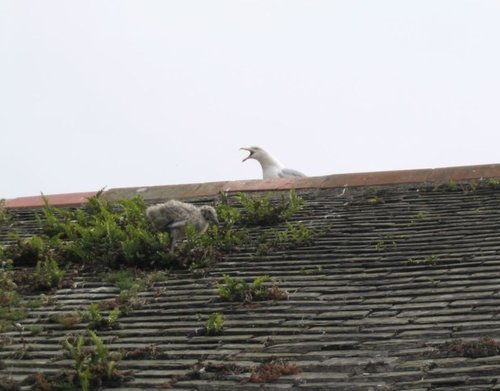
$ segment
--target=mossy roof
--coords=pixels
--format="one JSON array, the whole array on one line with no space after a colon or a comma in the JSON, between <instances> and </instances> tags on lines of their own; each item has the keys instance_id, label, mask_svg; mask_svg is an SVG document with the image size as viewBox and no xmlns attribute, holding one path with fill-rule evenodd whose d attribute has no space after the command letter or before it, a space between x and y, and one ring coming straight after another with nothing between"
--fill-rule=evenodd
<instances>
[{"instance_id":1,"label":"mossy roof","mask_svg":"<svg viewBox=\"0 0 500 391\"><path fill-rule=\"evenodd\" d=\"M119 362L119 368L134 370L134 378L121 386L124 391L159 388L213 390L256 389L262 386L247 381L253 368L264 362L280 359L298 366L301 371L265 384L264 389L308 390L498 390L500 353L482 345L492 342L483 337L500 338L500 187L495 180L488 180L475 169L467 179L451 178L434 181L346 187L304 187L298 192L306 201L306 207L292 219L312 228L324 228L313 245L277 251L260 257L250 252L232 253L199 278L187 272L177 272L140 294L140 305L120 320L121 328L98 333L111 350L142 350L156 353L132 356ZM50 315L85 309L94 301L116 298L118 289L91 273L76 275L73 286L53 292L50 304L29 310L27 318L21 321L25 332L13 331L0 335L0 375L19 381L34 373L56 371L71 365L71 360L63 356L61 344L68 334L84 332L85 323L69 327L49 322ZM266 274L275 279L280 287L290 293L287 301L267 301L251 304L225 302L218 297L215 286L223 274L251 279ZM34 220L35 208L11 209L14 216L13 225L29 236L37 229ZM219 311L225 314L224 334L217 336L204 336L197 333L210 313ZM216 194L185 197L193 202L211 202ZM150 197L150 202L163 199L161 191ZM44 328L42 332L33 333L34 325ZM269 228L255 227L256 234ZM488 176L500 177L499 169ZM5 227L0 236L6 242Z\"/></svg>"}]
</instances>

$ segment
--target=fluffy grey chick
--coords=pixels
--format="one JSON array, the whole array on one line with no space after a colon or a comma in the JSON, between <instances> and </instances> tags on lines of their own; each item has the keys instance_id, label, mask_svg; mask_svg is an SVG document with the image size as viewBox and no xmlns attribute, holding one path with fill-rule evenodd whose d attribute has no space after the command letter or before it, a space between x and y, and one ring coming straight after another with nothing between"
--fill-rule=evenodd
<instances>
[{"instance_id":1,"label":"fluffy grey chick","mask_svg":"<svg viewBox=\"0 0 500 391\"><path fill-rule=\"evenodd\" d=\"M157 230L162 231L168 231L170 236L170 251L173 251L176 242L184 238L186 233L186 227L189 223L194 227L195 231L200 234L206 231L210 222L218 224L218 220L216 210L211 206L204 206L198 207L194 205L176 200L170 200L169 202L154 205L147 208L146 213L148 219Z\"/></svg>"},{"instance_id":2,"label":"fluffy grey chick","mask_svg":"<svg viewBox=\"0 0 500 391\"><path fill-rule=\"evenodd\" d=\"M244 162L249 159L254 159L258 161L262 167L263 179L274 178L299 177L305 177L306 175L298 171L293 169L285 168L282 163L265 150L261 148L256 146L250 147L243 147L239 149L245 150L250 152L249 156L242 160Z\"/></svg>"}]
</instances>

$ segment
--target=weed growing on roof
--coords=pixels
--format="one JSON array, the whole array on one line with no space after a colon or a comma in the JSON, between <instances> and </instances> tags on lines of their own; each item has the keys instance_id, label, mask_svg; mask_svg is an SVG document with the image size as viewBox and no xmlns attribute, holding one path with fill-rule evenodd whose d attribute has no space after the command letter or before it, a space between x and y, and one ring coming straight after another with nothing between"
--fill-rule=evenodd
<instances>
[{"instance_id":1,"label":"weed growing on roof","mask_svg":"<svg viewBox=\"0 0 500 391\"><path fill-rule=\"evenodd\" d=\"M16 290L17 286L12 277L12 270L11 272L12 262L6 262L1 269L0 267L0 333L12 329L12 322L17 321L24 318L26 314L25 310L21 305L21 300Z\"/></svg>"},{"instance_id":2,"label":"weed growing on roof","mask_svg":"<svg viewBox=\"0 0 500 391\"><path fill-rule=\"evenodd\" d=\"M108 202L100 198L99 194L89 198L87 203L81 209L71 210L56 208L46 204L42 211L44 218L39 220L46 236L62 240L62 245L57 249L59 253L65 260L83 263L87 265L97 265L113 267L126 265L143 266L164 265L172 261L167 255L165 250L168 244L168 234L151 230L145 214L145 206L142 198L123 199L116 202Z\"/></svg>"},{"instance_id":3,"label":"weed growing on roof","mask_svg":"<svg viewBox=\"0 0 500 391\"><path fill-rule=\"evenodd\" d=\"M158 282L161 282L166 280L168 275L165 271L159 270L157 271L147 273L145 277L143 279L146 285L151 286Z\"/></svg>"},{"instance_id":4,"label":"weed growing on roof","mask_svg":"<svg viewBox=\"0 0 500 391\"><path fill-rule=\"evenodd\" d=\"M32 336L37 336L41 334L45 331L44 327L40 325L34 325L30 327L29 330L30 331Z\"/></svg>"},{"instance_id":5,"label":"weed growing on roof","mask_svg":"<svg viewBox=\"0 0 500 391\"><path fill-rule=\"evenodd\" d=\"M26 307L32 309L39 308L43 306L52 306L56 304L57 300L56 298L52 296L48 296L43 293L32 299L30 298L25 300L23 303Z\"/></svg>"},{"instance_id":6,"label":"weed growing on roof","mask_svg":"<svg viewBox=\"0 0 500 391\"><path fill-rule=\"evenodd\" d=\"M318 236L318 232L308 228L301 222L296 223L287 223L286 228L282 230L272 229L260 236L257 241L258 244L256 250L256 255L264 255L274 251L282 250L302 246L311 245L316 237Z\"/></svg>"},{"instance_id":7,"label":"weed growing on roof","mask_svg":"<svg viewBox=\"0 0 500 391\"><path fill-rule=\"evenodd\" d=\"M0 376L0 390L5 391L17 391L21 390L22 383L10 378L11 377Z\"/></svg>"},{"instance_id":8,"label":"weed growing on roof","mask_svg":"<svg viewBox=\"0 0 500 391\"><path fill-rule=\"evenodd\" d=\"M442 282L439 280L433 279L429 279L429 282L433 285L431 286L436 287Z\"/></svg>"},{"instance_id":9,"label":"weed growing on roof","mask_svg":"<svg viewBox=\"0 0 500 391\"><path fill-rule=\"evenodd\" d=\"M16 282L25 289L31 291L45 291L60 286L65 274L55 259L55 254L49 241L45 241L42 237L36 235L28 239L21 239L17 234L12 235L16 240L16 245L6 247L0 254L0 258L5 262L9 262L15 265L30 264L36 265L34 271L18 273L13 276ZM51 240L52 244L56 242Z\"/></svg>"},{"instance_id":10,"label":"weed growing on roof","mask_svg":"<svg viewBox=\"0 0 500 391\"><path fill-rule=\"evenodd\" d=\"M388 236L384 236L384 237L376 242L375 243L375 250L379 252L380 252L391 249L395 252L398 248L398 243L394 240L393 240Z\"/></svg>"},{"instance_id":11,"label":"weed growing on roof","mask_svg":"<svg viewBox=\"0 0 500 391\"><path fill-rule=\"evenodd\" d=\"M282 196L281 201L271 200L271 194L263 196L250 196L241 193L233 197L239 207L230 206L228 196L222 195L216 206L220 222L219 226L211 226L205 234L199 236L192 228L187 228L186 240L179 245L172 254L167 251L169 240L167 233L154 231L147 220L144 201L139 197L112 202L101 199L99 194L90 198L81 209L66 209L50 206L47 201L38 218L42 233L27 239L15 238L17 242L0 253L0 260L12 260L16 266L25 265L37 265L36 276L40 290L60 286L64 274L58 264L81 263L88 267L115 268L126 266L143 267L184 267L196 272L201 271L231 252L254 245L245 227L260 224L267 225L287 220L304 206L304 200L291 190L287 197ZM294 224L288 223L285 230L274 230L258 250L262 253L311 243L316 234L300 223ZM118 276L115 282L122 291L136 292L140 289L119 287L134 282L125 276Z\"/></svg>"},{"instance_id":12,"label":"weed growing on roof","mask_svg":"<svg viewBox=\"0 0 500 391\"><path fill-rule=\"evenodd\" d=\"M122 360L136 360L140 359L151 360L156 360L168 358L168 352L164 350L160 349L155 344L151 344L146 346L138 348L129 348L121 350Z\"/></svg>"},{"instance_id":13,"label":"weed growing on roof","mask_svg":"<svg viewBox=\"0 0 500 391\"><path fill-rule=\"evenodd\" d=\"M379 196L375 196L370 198L366 201L371 205L377 205L385 203L384 199Z\"/></svg>"},{"instance_id":14,"label":"weed growing on roof","mask_svg":"<svg viewBox=\"0 0 500 391\"><path fill-rule=\"evenodd\" d=\"M243 229L234 230L235 219L239 218L238 212L227 205L221 204L217 206L222 216L220 225L211 227L204 235L198 235L193 229L188 227L187 239L172 254L167 251L169 240L168 233L154 231L146 217L144 201L139 197L111 202L100 199L99 194L93 197L80 209L64 209L50 206L47 202L37 218L44 234L34 236L29 240L17 238L16 244L7 249L3 258L12 259L15 265L35 265L37 261L50 258L58 259L64 262L82 263L88 266L111 267L135 266L148 268L176 266L189 267L193 264L197 267L206 265L221 258L225 252L232 251L243 243L245 233Z\"/></svg>"},{"instance_id":15,"label":"weed growing on roof","mask_svg":"<svg viewBox=\"0 0 500 391\"><path fill-rule=\"evenodd\" d=\"M412 225L417 224L415 223L425 220L427 217L428 219L428 213L423 211L419 211L417 214L412 217L410 221L410 225Z\"/></svg>"},{"instance_id":16,"label":"weed growing on roof","mask_svg":"<svg viewBox=\"0 0 500 391\"><path fill-rule=\"evenodd\" d=\"M82 335L77 338L68 338L63 344L63 346L73 360L74 369L74 373L67 373L67 382L74 387L77 386L81 387L82 391L87 391L100 388L104 386L110 386L122 384L130 375L130 373L124 373L117 370L117 363L121 358L121 354L112 354L95 332L88 330L88 334L90 338L85 339Z\"/></svg>"},{"instance_id":17,"label":"weed growing on roof","mask_svg":"<svg viewBox=\"0 0 500 391\"><path fill-rule=\"evenodd\" d=\"M4 199L0 199L0 224L8 221L11 219L11 215L10 214L5 206L5 201Z\"/></svg>"},{"instance_id":18,"label":"weed growing on roof","mask_svg":"<svg viewBox=\"0 0 500 391\"><path fill-rule=\"evenodd\" d=\"M39 290L49 290L55 287L59 287L64 277L65 273L59 266L57 262L53 259L46 259L44 260L39 260L36 265L34 275L34 289L38 291Z\"/></svg>"},{"instance_id":19,"label":"weed growing on roof","mask_svg":"<svg viewBox=\"0 0 500 391\"><path fill-rule=\"evenodd\" d=\"M195 380L199 380L201 379L206 381L215 380L226 380L224 379L239 377L246 369L236 364L226 363L215 364L210 362L206 363L200 360L192 366L191 370L183 375L179 376L175 376L164 383L162 388L166 389L170 389L176 386L180 381Z\"/></svg>"},{"instance_id":20,"label":"weed growing on roof","mask_svg":"<svg viewBox=\"0 0 500 391\"><path fill-rule=\"evenodd\" d=\"M250 377L241 381L242 384L249 382L260 383L266 383L274 381L285 375L291 375L296 374L300 372L300 368L295 364L291 364L283 360L279 359L270 362L261 364L257 367L253 368Z\"/></svg>"},{"instance_id":21,"label":"weed growing on roof","mask_svg":"<svg viewBox=\"0 0 500 391\"><path fill-rule=\"evenodd\" d=\"M211 314L207 320L205 327L206 334L209 335L218 335L222 334L224 326L224 315L221 313L216 312Z\"/></svg>"},{"instance_id":22,"label":"weed growing on roof","mask_svg":"<svg viewBox=\"0 0 500 391\"><path fill-rule=\"evenodd\" d=\"M66 328L68 327L72 327L73 326L81 323L83 319L83 316L80 311L75 311L71 313L65 313L61 314L59 313L53 314L48 318L51 322L59 324Z\"/></svg>"},{"instance_id":23,"label":"weed growing on roof","mask_svg":"<svg viewBox=\"0 0 500 391\"><path fill-rule=\"evenodd\" d=\"M300 273L305 275L307 276L311 274L318 274L323 272L323 266L319 265L317 265L313 268L309 268L301 267L299 270Z\"/></svg>"},{"instance_id":24,"label":"weed growing on roof","mask_svg":"<svg viewBox=\"0 0 500 391\"><path fill-rule=\"evenodd\" d=\"M500 355L500 343L491 337L484 337L476 340L465 341L461 339L457 339L445 342L437 346L434 355L440 357L465 357L474 358Z\"/></svg>"},{"instance_id":25,"label":"weed growing on roof","mask_svg":"<svg viewBox=\"0 0 500 391\"><path fill-rule=\"evenodd\" d=\"M223 278L224 282L216 285L219 296L224 300L245 302L249 303L253 301L266 300L284 300L288 298L288 293L280 289L274 281L272 283L270 287L265 283L270 281L269 276L265 275L260 276L254 279L253 283L248 283L241 278L232 278L226 274L223 274Z\"/></svg>"},{"instance_id":26,"label":"weed growing on roof","mask_svg":"<svg viewBox=\"0 0 500 391\"><path fill-rule=\"evenodd\" d=\"M123 269L116 271L111 271L102 275L103 280L105 281L114 283L115 286L119 288L120 291L129 290L133 290L138 291L143 288L144 282L139 278L137 278L133 270L127 269Z\"/></svg>"},{"instance_id":27,"label":"weed growing on roof","mask_svg":"<svg viewBox=\"0 0 500 391\"><path fill-rule=\"evenodd\" d=\"M6 246L2 252L3 261L7 260L12 261L16 266L21 265L36 265L37 261L44 260L51 258L51 250L49 246L48 240L37 235L35 235L28 239L22 238L16 233L11 233L10 237L15 240L15 244L11 246Z\"/></svg>"},{"instance_id":28,"label":"weed growing on roof","mask_svg":"<svg viewBox=\"0 0 500 391\"><path fill-rule=\"evenodd\" d=\"M412 258L408 259L407 264L408 265L416 266L417 265L432 265L430 266L436 265L439 259L439 257L435 255L429 255L422 259L416 259Z\"/></svg>"},{"instance_id":29,"label":"weed growing on roof","mask_svg":"<svg viewBox=\"0 0 500 391\"><path fill-rule=\"evenodd\" d=\"M146 301L146 299L139 297L139 293L146 288L152 288L155 282L166 279L166 274L162 271L142 273L140 270L122 269L121 270L108 272L101 275L102 279L109 282L113 282L120 290L119 295L112 299L105 300L95 303L98 307L98 311L120 311L119 316L129 313L132 310L143 305ZM107 323L115 323L112 321ZM106 320L101 321L106 323Z\"/></svg>"},{"instance_id":30,"label":"weed growing on roof","mask_svg":"<svg viewBox=\"0 0 500 391\"><path fill-rule=\"evenodd\" d=\"M243 208L239 219L242 225L247 226L263 226L277 224L275 223L286 221L303 208L305 204L303 198L298 195L295 190L290 190L287 197L282 195L280 200L276 202L271 202L272 192L262 196L252 196L242 193L235 194L234 198ZM236 217L235 211L233 217Z\"/></svg>"},{"instance_id":31,"label":"weed growing on roof","mask_svg":"<svg viewBox=\"0 0 500 391\"><path fill-rule=\"evenodd\" d=\"M459 185L455 180L451 179L449 181L445 183L441 183L434 186L433 191L441 191L445 192L450 191L455 191L458 189Z\"/></svg>"},{"instance_id":32,"label":"weed growing on roof","mask_svg":"<svg viewBox=\"0 0 500 391\"><path fill-rule=\"evenodd\" d=\"M120 308L118 306L112 309L107 316L101 314L100 306L96 303L92 303L89 308L89 309L84 315L84 319L88 321L88 328L92 330L110 330L115 329L119 327L118 319L121 314Z\"/></svg>"},{"instance_id":33,"label":"weed growing on roof","mask_svg":"<svg viewBox=\"0 0 500 391\"><path fill-rule=\"evenodd\" d=\"M175 250L175 254L182 266L189 268L192 271L199 269L205 268L222 258L226 252L234 251L243 241L241 234L237 234L235 230L231 227L224 228L224 227L211 226L203 235L199 235L192 226L188 226L186 230L186 240L179 245Z\"/></svg>"},{"instance_id":34,"label":"weed growing on roof","mask_svg":"<svg viewBox=\"0 0 500 391\"><path fill-rule=\"evenodd\" d=\"M489 178L485 180L484 183L487 187L497 188L500 187L500 179L498 178Z\"/></svg>"}]
</instances>

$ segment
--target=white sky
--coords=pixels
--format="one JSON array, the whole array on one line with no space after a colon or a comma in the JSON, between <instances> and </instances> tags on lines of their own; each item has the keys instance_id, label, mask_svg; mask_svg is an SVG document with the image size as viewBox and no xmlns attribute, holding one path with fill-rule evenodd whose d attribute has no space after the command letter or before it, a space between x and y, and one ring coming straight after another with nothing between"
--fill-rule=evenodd
<instances>
[{"instance_id":1,"label":"white sky","mask_svg":"<svg viewBox=\"0 0 500 391\"><path fill-rule=\"evenodd\" d=\"M420 0L259 1L175 0L40 1L0 0L0 198L98 190L104 188L171 184L261 178L261 168L255 160L240 163L247 154L238 147L258 145L270 151L286 165L310 175L500 163L500 1Z\"/></svg>"}]
</instances>

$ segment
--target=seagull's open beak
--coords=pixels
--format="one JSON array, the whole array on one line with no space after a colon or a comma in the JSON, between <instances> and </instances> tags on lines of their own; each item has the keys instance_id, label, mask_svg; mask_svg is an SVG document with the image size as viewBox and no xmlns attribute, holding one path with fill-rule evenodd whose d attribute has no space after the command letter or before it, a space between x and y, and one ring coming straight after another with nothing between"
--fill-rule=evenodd
<instances>
[{"instance_id":1,"label":"seagull's open beak","mask_svg":"<svg viewBox=\"0 0 500 391\"><path fill-rule=\"evenodd\" d=\"M255 151L253 149L244 147L241 147L240 150L245 150L251 153L248 156L242 160L242 162L244 162L250 158L251 158Z\"/></svg>"}]
</instances>

